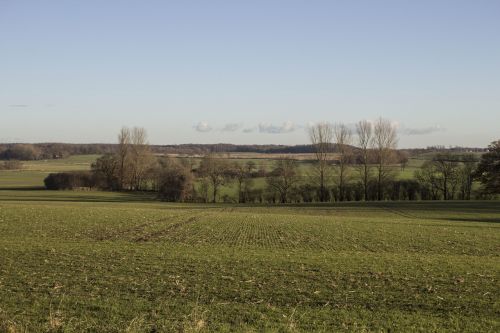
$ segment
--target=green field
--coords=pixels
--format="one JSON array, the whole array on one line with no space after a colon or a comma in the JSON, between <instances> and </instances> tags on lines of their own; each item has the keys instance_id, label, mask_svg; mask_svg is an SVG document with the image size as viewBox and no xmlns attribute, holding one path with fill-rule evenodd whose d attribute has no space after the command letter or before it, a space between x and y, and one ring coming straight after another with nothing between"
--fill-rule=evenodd
<instances>
[{"instance_id":1,"label":"green field","mask_svg":"<svg viewBox=\"0 0 500 333\"><path fill-rule=\"evenodd\" d=\"M88 168L93 157L75 157L65 161L39 162L28 165L22 172L4 171L0 173L0 332L305 332L309 331L396 332L498 332L500 328L500 205L498 201L361 203L274 206L179 204L158 203L152 195L87 191L49 191L31 188L42 185L35 178L48 172Z\"/></svg>"},{"instance_id":2,"label":"green field","mask_svg":"<svg viewBox=\"0 0 500 333\"><path fill-rule=\"evenodd\" d=\"M141 202L145 197L110 193L29 191L0 191L0 330L14 329L35 332L57 330L70 332L93 331L135 332L199 330L212 331L387 331L496 331L499 327L498 315L500 310L499 285L500 207L497 202L406 203L271 207L188 205Z\"/></svg>"},{"instance_id":3,"label":"green field","mask_svg":"<svg viewBox=\"0 0 500 333\"><path fill-rule=\"evenodd\" d=\"M23 162L23 169L19 170L0 170L0 189L25 188L39 188L44 186L43 180L51 173L73 171L89 170L91 164L100 156L96 155L76 155L64 159L32 161Z\"/></svg>"}]
</instances>

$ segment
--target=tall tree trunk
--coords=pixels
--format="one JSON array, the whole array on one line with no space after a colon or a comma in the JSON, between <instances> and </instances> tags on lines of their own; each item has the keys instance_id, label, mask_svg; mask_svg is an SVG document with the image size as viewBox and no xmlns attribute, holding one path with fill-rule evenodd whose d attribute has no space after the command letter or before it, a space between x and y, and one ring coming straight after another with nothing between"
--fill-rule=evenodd
<instances>
[{"instance_id":1,"label":"tall tree trunk","mask_svg":"<svg viewBox=\"0 0 500 333\"><path fill-rule=\"evenodd\" d=\"M444 186L443 190L444 196L444 200L448 200L448 191L447 186L448 186L447 182L447 178L448 177L444 176Z\"/></svg>"},{"instance_id":2,"label":"tall tree trunk","mask_svg":"<svg viewBox=\"0 0 500 333\"><path fill-rule=\"evenodd\" d=\"M379 167L378 176L377 193L377 197L378 201L381 201L382 199L382 164L380 164Z\"/></svg>"},{"instance_id":3,"label":"tall tree trunk","mask_svg":"<svg viewBox=\"0 0 500 333\"><path fill-rule=\"evenodd\" d=\"M367 162L365 162L364 167L364 200L367 201L368 199L368 169Z\"/></svg>"},{"instance_id":4,"label":"tall tree trunk","mask_svg":"<svg viewBox=\"0 0 500 333\"><path fill-rule=\"evenodd\" d=\"M324 202L325 200L325 193L324 176L324 170L320 170L320 202Z\"/></svg>"}]
</instances>

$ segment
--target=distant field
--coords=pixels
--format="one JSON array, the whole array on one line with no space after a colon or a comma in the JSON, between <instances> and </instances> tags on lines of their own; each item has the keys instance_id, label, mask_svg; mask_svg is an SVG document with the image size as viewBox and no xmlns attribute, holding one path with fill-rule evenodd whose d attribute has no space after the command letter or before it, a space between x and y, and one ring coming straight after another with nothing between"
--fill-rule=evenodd
<instances>
[{"instance_id":1,"label":"distant field","mask_svg":"<svg viewBox=\"0 0 500 333\"><path fill-rule=\"evenodd\" d=\"M77 155L65 159L32 161L23 162L23 170L0 170L0 189L11 188L15 188L44 187L43 179L50 173L55 172L89 170L91 165L100 155Z\"/></svg>"},{"instance_id":2,"label":"distant field","mask_svg":"<svg viewBox=\"0 0 500 333\"><path fill-rule=\"evenodd\" d=\"M89 170L91 164L101 155L76 155L66 158L60 159L33 161L24 162L24 169L32 171L53 172L68 171Z\"/></svg>"},{"instance_id":3,"label":"distant field","mask_svg":"<svg viewBox=\"0 0 500 333\"><path fill-rule=\"evenodd\" d=\"M499 330L500 291L500 206L495 202L480 202L361 204L271 207L260 206L194 205L141 202L146 197L100 192L0 191L0 331L128 332L210 331L243 332L274 331L419 331L494 332Z\"/></svg>"},{"instance_id":4,"label":"distant field","mask_svg":"<svg viewBox=\"0 0 500 333\"><path fill-rule=\"evenodd\" d=\"M289 156L294 159L299 160L315 160L314 154L310 153L285 154L258 153L248 152L249 153L243 152L232 152L230 153L222 153L221 156L228 159L235 159L256 160L260 160L277 159L285 155ZM175 154L167 154L167 156L178 158L184 158L189 157L200 158L204 157L201 155L197 155Z\"/></svg>"}]
</instances>

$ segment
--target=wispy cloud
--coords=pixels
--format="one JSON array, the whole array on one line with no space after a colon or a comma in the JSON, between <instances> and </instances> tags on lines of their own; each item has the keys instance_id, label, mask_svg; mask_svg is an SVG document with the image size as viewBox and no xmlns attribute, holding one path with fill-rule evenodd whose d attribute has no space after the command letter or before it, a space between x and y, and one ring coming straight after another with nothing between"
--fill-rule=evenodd
<instances>
[{"instance_id":1,"label":"wispy cloud","mask_svg":"<svg viewBox=\"0 0 500 333\"><path fill-rule=\"evenodd\" d=\"M391 120L390 122L391 126L397 130L400 135L411 136L427 135L439 132L443 132L447 130L439 125L418 128L408 127L396 120ZM356 133L356 123L349 123L345 125L354 133ZM306 128L309 128L317 124L313 122L308 122ZM365 120L375 126L377 120Z\"/></svg>"},{"instance_id":2,"label":"wispy cloud","mask_svg":"<svg viewBox=\"0 0 500 333\"><path fill-rule=\"evenodd\" d=\"M401 134L406 135L412 136L419 135L426 135L434 133L441 132L447 130L439 125L435 125L435 126L426 127L422 128L401 128L400 130Z\"/></svg>"},{"instance_id":3,"label":"wispy cloud","mask_svg":"<svg viewBox=\"0 0 500 333\"><path fill-rule=\"evenodd\" d=\"M212 127L206 122L202 121L203 122L199 122L195 127L194 125L195 130L199 132L206 133L212 131Z\"/></svg>"},{"instance_id":4,"label":"wispy cloud","mask_svg":"<svg viewBox=\"0 0 500 333\"><path fill-rule=\"evenodd\" d=\"M260 123L258 127L260 133L277 134L289 133L294 131L299 127L294 124L294 123L290 121L287 121L280 126L278 126L266 123Z\"/></svg>"},{"instance_id":5,"label":"wispy cloud","mask_svg":"<svg viewBox=\"0 0 500 333\"><path fill-rule=\"evenodd\" d=\"M237 131L243 127L243 124L239 123L228 123L220 130L223 132L233 132Z\"/></svg>"},{"instance_id":6,"label":"wispy cloud","mask_svg":"<svg viewBox=\"0 0 500 333\"><path fill-rule=\"evenodd\" d=\"M257 126L249 127L244 127L244 123L228 123L221 127L212 127L207 121L202 121L193 127L197 132L206 133L214 131L223 132L235 132L239 131L243 133L252 133L273 134L277 134L290 133L296 131L297 129L304 128L304 126L300 126L296 124L291 121L287 121L280 125L276 125L268 123L261 123Z\"/></svg>"},{"instance_id":7,"label":"wispy cloud","mask_svg":"<svg viewBox=\"0 0 500 333\"><path fill-rule=\"evenodd\" d=\"M252 133L256 131L258 129L255 127L251 128L245 128L243 129L243 133Z\"/></svg>"}]
</instances>

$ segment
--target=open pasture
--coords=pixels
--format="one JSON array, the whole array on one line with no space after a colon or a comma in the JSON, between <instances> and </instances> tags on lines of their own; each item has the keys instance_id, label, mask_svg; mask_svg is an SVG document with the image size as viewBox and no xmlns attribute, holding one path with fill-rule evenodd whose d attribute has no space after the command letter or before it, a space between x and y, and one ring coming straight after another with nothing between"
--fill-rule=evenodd
<instances>
[{"instance_id":1,"label":"open pasture","mask_svg":"<svg viewBox=\"0 0 500 333\"><path fill-rule=\"evenodd\" d=\"M76 155L62 159L27 161L23 161L23 168L20 170L0 170L0 189L15 189L40 188L44 186L43 180L47 177L49 173L90 170L91 165L100 155Z\"/></svg>"},{"instance_id":2,"label":"open pasture","mask_svg":"<svg viewBox=\"0 0 500 333\"><path fill-rule=\"evenodd\" d=\"M276 331L284 332L307 331L422 331L494 332L499 330L500 224L500 207L497 202L401 203L384 203L273 207L255 206L169 204L142 202L143 197L89 192L76 193L65 200L55 191L0 191L4 193L0 198L0 331L19 332L63 331L68 332L98 332L240 331L245 332Z\"/></svg>"}]
</instances>

